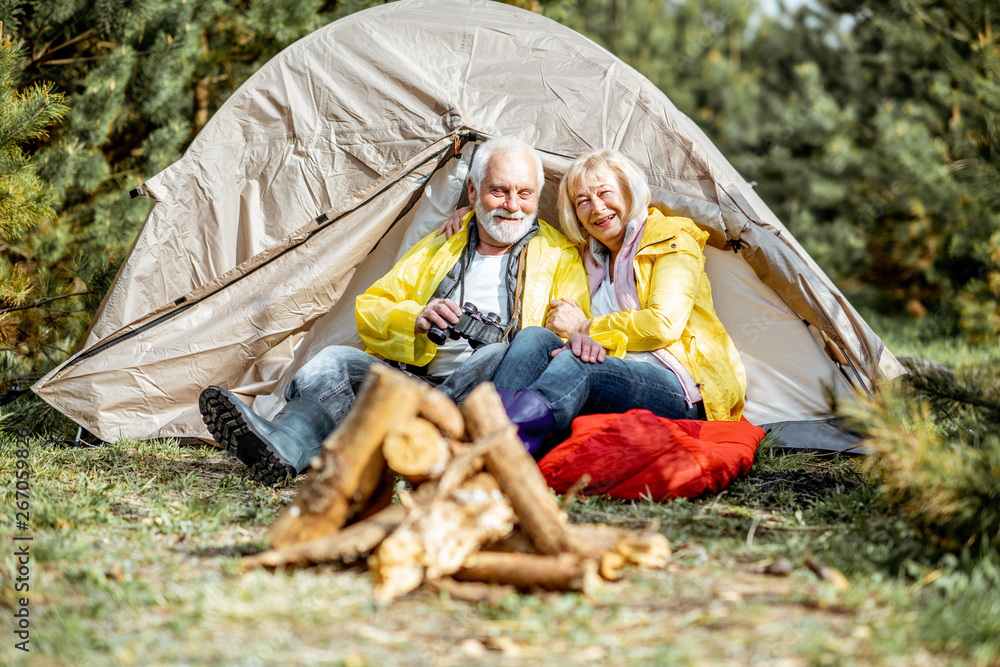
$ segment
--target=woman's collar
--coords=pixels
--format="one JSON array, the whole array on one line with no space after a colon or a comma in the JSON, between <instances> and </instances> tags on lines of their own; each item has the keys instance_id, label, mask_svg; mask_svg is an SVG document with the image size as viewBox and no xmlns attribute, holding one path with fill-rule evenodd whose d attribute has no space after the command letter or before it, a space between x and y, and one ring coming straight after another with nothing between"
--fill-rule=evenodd
<instances>
[{"instance_id":1,"label":"woman's collar","mask_svg":"<svg viewBox=\"0 0 1000 667\"><path fill-rule=\"evenodd\" d=\"M643 210L641 215L632 220L627 224L625 233L621 247L626 248L633 242L635 236L643 227L648 218L648 212ZM610 251L607 246L599 241L595 237L589 236L591 252L597 257L610 257Z\"/></svg>"}]
</instances>

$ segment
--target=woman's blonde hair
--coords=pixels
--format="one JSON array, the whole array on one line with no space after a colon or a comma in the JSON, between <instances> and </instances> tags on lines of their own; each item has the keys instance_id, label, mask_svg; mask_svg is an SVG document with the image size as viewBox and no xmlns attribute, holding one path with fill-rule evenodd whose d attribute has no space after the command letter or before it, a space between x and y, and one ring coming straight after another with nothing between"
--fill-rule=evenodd
<instances>
[{"instance_id":1,"label":"woman's blonde hair","mask_svg":"<svg viewBox=\"0 0 1000 667\"><path fill-rule=\"evenodd\" d=\"M626 224L639 217L649 206L651 198L646 176L634 162L616 150L610 149L600 149L580 156L571 164L559 186L558 205L561 227L564 234L576 243L582 243L588 235L576 214L575 199L582 184L595 173L603 169L609 170L616 178L628 207Z\"/></svg>"}]
</instances>

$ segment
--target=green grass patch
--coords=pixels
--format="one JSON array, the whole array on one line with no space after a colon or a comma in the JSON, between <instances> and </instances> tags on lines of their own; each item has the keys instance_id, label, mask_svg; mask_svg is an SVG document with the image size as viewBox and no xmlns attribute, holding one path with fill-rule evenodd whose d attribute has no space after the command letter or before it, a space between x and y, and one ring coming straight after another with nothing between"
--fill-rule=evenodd
<instances>
[{"instance_id":1,"label":"green grass patch","mask_svg":"<svg viewBox=\"0 0 1000 667\"><path fill-rule=\"evenodd\" d=\"M206 446L181 447L172 442L123 442L86 450L31 442L32 565L30 598L32 658L53 665L124 664L427 664L503 664L510 661L627 664L699 664L797 658L808 664L907 663L997 659L994 571L981 564L946 558L877 497L854 458L780 454L766 444L750 474L718 496L659 504L582 498L569 509L572 520L642 528L655 521L674 546L676 556L666 571L634 571L591 596L541 593L508 596L495 605L471 605L421 591L383 607L373 603L370 577L360 568L319 567L292 573L239 572L239 557L264 549L266 529L296 492L297 484L271 490L252 483L225 454ZM852 585L840 593L801 565L807 557L843 571ZM787 578L763 575L760 568L780 558L790 559L794 568ZM0 438L0 467L13 471L15 441ZM7 511L0 520L5 545L19 532ZM0 660L7 664L22 657L10 640L0 647ZM7 615L17 608L16 598L6 586L0 604ZM3 507L12 508L14 486L3 486ZM6 582L13 572L9 557L0 564Z\"/></svg>"},{"instance_id":2,"label":"green grass patch","mask_svg":"<svg viewBox=\"0 0 1000 667\"><path fill-rule=\"evenodd\" d=\"M0 645L0 662L57 665L158 664L297 664L372 665L399 664L611 664L615 665L792 664L996 664L1000 656L1000 560L983 542L948 544L885 486L886 471L873 467L873 458L782 453L765 440L750 473L716 496L664 503L620 502L598 497L578 499L568 510L571 520L641 529L656 524L673 546L674 556L666 571L633 571L591 595L542 593L509 595L495 604L467 604L421 590L383 607L373 601L371 579L362 567L318 567L292 572L240 571L240 557L266 548L266 529L296 494L301 481L271 490L253 483L229 456L212 447L131 441L80 449L33 438L28 443L30 520L27 531L17 528L15 515L18 438L0 434L0 534L6 553L0 560L0 612L9 618L20 606L13 586L18 566L9 554L16 535L31 534L30 655L16 650L10 632ZM949 419L934 412L892 426L902 435L927 424L954 449L970 446ZM850 584L845 591L819 579L804 564L807 559L843 572ZM973 350L951 349L948 363L982 372ZM922 343L910 341L896 351L934 359ZM763 573L784 558L790 566L786 577Z\"/></svg>"}]
</instances>

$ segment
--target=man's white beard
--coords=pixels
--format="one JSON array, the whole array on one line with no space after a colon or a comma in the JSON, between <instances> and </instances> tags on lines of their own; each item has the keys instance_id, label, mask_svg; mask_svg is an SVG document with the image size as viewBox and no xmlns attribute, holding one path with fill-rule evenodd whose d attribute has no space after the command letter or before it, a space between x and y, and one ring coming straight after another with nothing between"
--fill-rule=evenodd
<instances>
[{"instance_id":1,"label":"man's white beard","mask_svg":"<svg viewBox=\"0 0 1000 667\"><path fill-rule=\"evenodd\" d=\"M536 217L536 213L526 214L522 211L512 212L499 208L487 212L479 202L475 206L477 219L482 225L487 234L495 241L505 245L513 245L525 236L530 229ZM509 220L520 220L520 224L512 224ZM495 218L502 218L504 221L499 221Z\"/></svg>"}]
</instances>

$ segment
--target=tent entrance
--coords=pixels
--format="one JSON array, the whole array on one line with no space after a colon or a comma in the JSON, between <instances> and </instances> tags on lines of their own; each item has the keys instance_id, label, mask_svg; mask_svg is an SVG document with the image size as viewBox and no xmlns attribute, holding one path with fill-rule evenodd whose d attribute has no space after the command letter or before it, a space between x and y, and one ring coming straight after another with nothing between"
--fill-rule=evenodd
<instances>
[{"instance_id":1,"label":"tent entrance","mask_svg":"<svg viewBox=\"0 0 1000 667\"><path fill-rule=\"evenodd\" d=\"M383 248L399 245L398 236L414 225L409 221L426 208L420 203L422 193L436 181L432 177L454 159L454 136L446 136L425 147L394 171L348 199L340 209L317 217L281 242L216 279L122 329L90 349L77 354L34 385L33 389L86 429L108 442L125 437L204 437L204 426L197 408L197 397L204 386L223 383L250 400L274 389L294 359L297 345L319 320L335 319L348 307L353 313L353 297L371 282L366 278L376 271L380 277L396 258ZM352 314L350 325L332 332L341 343L357 340ZM101 398L102 410L95 413L90 402L95 395Z\"/></svg>"}]
</instances>

